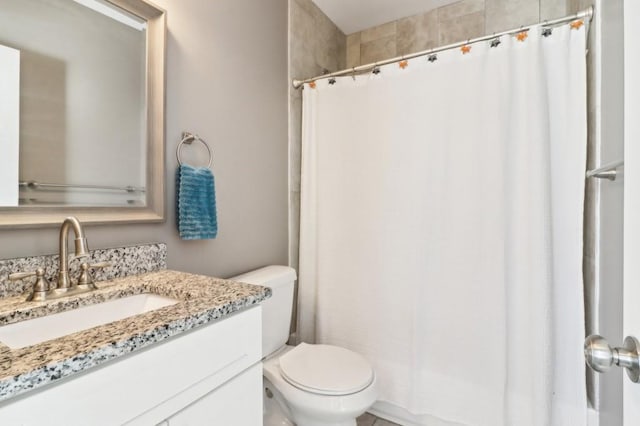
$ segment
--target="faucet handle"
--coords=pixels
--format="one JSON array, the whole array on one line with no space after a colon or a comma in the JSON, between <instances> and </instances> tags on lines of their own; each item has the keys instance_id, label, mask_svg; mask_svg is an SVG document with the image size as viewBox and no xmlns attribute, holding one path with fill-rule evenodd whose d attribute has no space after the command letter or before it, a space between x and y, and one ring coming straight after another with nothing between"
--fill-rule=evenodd
<instances>
[{"instance_id":1,"label":"faucet handle","mask_svg":"<svg viewBox=\"0 0 640 426\"><path fill-rule=\"evenodd\" d=\"M33 276L36 276L36 280L33 287L31 292L27 298L27 301L42 301L46 300L47 293L49 289L49 283L45 277L45 270L42 268L38 268L34 271L28 272L21 272L13 273L9 275L9 280L14 281L19 280Z\"/></svg>"},{"instance_id":2,"label":"faucet handle","mask_svg":"<svg viewBox=\"0 0 640 426\"><path fill-rule=\"evenodd\" d=\"M91 269L99 269L111 266L111 262L99 262L94 264L90 264L85 262L80 265L81 273L77 285L80 286L85 286L92 289L95 289L94 281L93 277L90 272Z\"/></svg>"},{"instance_id":3,"label":"faucet handle","mask_svg":"<svg viewBox=\"0 0 640 426\"><path fill-rule=\"evenodd\" d=\"M37 269L36 271L24 272L11 273L8 278L12 281L22 280L22 279L37 275ZM41 269L43 268L38 268Z\"/></svg>"}]
</instances>

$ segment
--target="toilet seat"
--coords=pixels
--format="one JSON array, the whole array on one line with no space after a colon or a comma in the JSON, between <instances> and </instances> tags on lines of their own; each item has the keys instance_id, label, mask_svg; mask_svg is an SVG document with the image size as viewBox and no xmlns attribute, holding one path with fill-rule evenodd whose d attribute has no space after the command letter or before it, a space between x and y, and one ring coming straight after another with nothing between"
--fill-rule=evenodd
<instances>
[{"instance_id":1,"label":"toilet seat","mask_svg":"<svg viewBox=\"0 0 640 426\"><path fill-rule=\"evenodd\" d=\"M286 381L295 387L305 391L321 395L346 395L356 393L368 387L374 380L374 373L372 368L365 358L358 354L347 349L330 345L314 345L302 343L280 357L280 368L282 376Z\"/></svg>"}]
</instances>

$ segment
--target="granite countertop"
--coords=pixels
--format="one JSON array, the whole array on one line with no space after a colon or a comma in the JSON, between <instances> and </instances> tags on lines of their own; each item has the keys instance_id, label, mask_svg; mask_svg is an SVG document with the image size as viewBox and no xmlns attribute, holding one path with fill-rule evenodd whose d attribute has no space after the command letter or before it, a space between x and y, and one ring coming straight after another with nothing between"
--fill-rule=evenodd
<instances>
[{"instance_id":1,"label":"granite countertop","mask_svg":"<svg viewBox=\"0 0 640 426\"><path fill-rule=\"evenodd\" d=\"M176 304L24 348L11 349L0 342L0 401L61 379L197 327L222 318L237 311L257 304L272 295L270 288L169 270L154 272L96 283L98 290L44 302L25 302L24 296L0 299L0 326L67 310L142 293L152 293L180 300Z\"/></svg>"}]
</instances>

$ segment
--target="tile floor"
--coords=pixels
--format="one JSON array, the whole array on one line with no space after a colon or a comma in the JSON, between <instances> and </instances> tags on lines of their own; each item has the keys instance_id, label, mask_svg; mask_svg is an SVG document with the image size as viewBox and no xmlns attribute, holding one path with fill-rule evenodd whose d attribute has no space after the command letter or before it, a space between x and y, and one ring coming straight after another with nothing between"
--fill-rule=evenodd
<instances>
[{"instance_id":1,"label":"tile floor","mask_svg":"<svg viewBox=\"0 0 640 426\"><path fill-rule=\"evenodd\" d=\"M366 413L361 416L357 418L357 426L400 426L395 423L379 418L369 413Z\"/></svg>"}]
</instances>

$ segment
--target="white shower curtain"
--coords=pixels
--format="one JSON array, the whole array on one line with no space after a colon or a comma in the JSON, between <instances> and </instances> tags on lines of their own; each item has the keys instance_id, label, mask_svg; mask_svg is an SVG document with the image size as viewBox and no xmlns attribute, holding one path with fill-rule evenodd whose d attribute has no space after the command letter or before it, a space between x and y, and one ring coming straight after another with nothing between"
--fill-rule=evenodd
<instances>
[{"instance_id":1,"label":"white shower curtain","mask_svg":"<svg viewBox=\"0 0 640 426\"><path fill-rule=\"evenodd\" d=\"M377 374L381 399L416 415L474 426L584 426L586 422L585 374L583 357L582 234L584 179L586 159L586 102L585 31L566 25L543 37L540 26L519 37L504 37L496 48L486 43L472 44L470 51L453 50L442 53L433 62L424 57L382 67L380 74L319 81L304 88L300 272L300 334L303 341L341 345L359 352L371 361Z\"/></svg>"}]
</instances>

